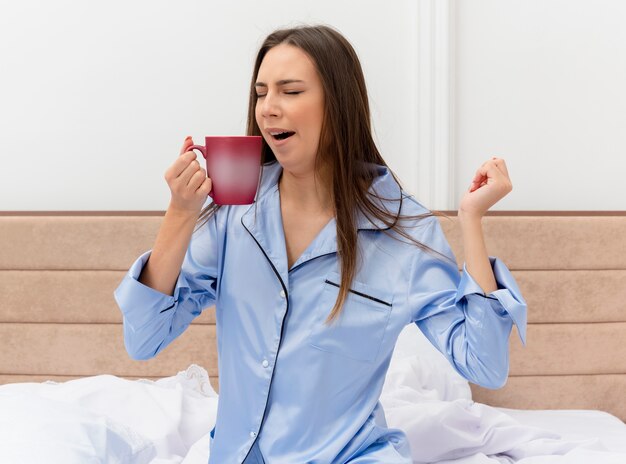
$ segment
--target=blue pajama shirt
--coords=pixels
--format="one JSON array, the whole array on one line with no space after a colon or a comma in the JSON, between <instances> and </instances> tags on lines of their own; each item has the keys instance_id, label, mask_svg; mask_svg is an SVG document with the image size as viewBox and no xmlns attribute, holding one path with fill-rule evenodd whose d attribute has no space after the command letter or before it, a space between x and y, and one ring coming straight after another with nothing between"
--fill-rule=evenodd
<instances>
[{"instance_id":1,"label":"blue pajama shirt","mask_svg":"<svg viewBox=\"0 0 626 464\"><path fill-rule=\"evenodd\" d=\"M358 212L358 267L339 320L329 327L323 324L337 297L341 273L337 254L336 223L333 217L288 270L278 187L282 167L276 162L264 165L255 204L222 207L191 239L172 297L143 285L137 280L152 251L139 255L113 294L123 315L124 343L131 358L142 361L154 357L180 335L203 309L215 306L220 389L216 423L210 437L210 464L249 463L293 464L300 463L410 463L410 448L404 432L387 426L379 398L397 337L406 325L414 322L463 377L489 389L505 385L509 367L508 340L514 323L525 345L527 305L508 267L496 257L489 256L498 289L486 295L464 266L461 273L437 217L429 217L405 229L412 237L446 255L450 261L425 252L390 230L382 222ZM391 212L413 215L427 213L428 209L400 190L386 166L373 166L378 174L369 189L384 199L374 200Z\"/></svg>"}]
</instances>

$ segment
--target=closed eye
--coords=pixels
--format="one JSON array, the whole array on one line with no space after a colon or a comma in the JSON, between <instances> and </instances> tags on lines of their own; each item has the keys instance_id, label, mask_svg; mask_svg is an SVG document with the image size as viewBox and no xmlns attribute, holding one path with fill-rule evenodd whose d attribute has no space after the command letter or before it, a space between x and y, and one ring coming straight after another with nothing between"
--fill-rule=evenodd
<instances>
[{"instance_id":1,"label":"closed eye","mask_svg":"<svg viewBox=\"0 0 626 464\"><path fill-rule=\"evenodd\" d=\"M290 95L296 95L302 93L302 91L293 91L291 92L285 92L285 94ZM265 94L259 94L258 93L257 98L261 98L265 96Z\"/></svg>"}]
</instances>

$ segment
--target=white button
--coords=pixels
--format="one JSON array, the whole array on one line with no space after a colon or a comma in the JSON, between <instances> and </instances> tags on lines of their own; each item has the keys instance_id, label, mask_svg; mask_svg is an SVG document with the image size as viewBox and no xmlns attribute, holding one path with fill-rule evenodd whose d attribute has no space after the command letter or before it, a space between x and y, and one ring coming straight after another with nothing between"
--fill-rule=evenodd
<instances>
[{"instance_id":1,"label":"white button","mask_svg":"<svg viewBox=\"0 0 626 464\"><path fill-rule=\"evenodd\" d=\"M267 360L263 360L262 365L265 369L266 368L269 366L269 362Z\"/></svg>"},{"instance_id":2,"label":"white button","mask_svg":"<svg viewBox=\"0 0 626 464\"><path fill-rule=\"evenodd\" d=\"M281 290L280 294L281 298L285 298L286 295L284 290Z\"/></svg>"},{"instance_id":3,"label":"white button","mask_svg":"<svg viewBox=\"0 0 626 464\"><path fill-rule=\"evenodd\" d=\"M250 436L251 438L255 438L256 437L256 433L252 431L251 433L250 431Z\"/></svg>"}]
</instances>

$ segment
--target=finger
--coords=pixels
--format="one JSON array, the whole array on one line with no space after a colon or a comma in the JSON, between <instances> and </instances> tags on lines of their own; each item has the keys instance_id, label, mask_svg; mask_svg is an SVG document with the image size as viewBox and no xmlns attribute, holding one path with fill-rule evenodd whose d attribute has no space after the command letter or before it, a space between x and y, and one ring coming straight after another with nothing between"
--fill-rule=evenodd
<instances>
[{"instance_id":1,"label":"finger","mask_svg":"<svg viewBox=\"0 0 626 464\"><path fill-rule=\"evenodd\" d=\"M188 186L189 182L193 175L201 169L200 165L197 160L193 159L189 164L179 175L176 179L179 182L184 186Z\"/></svg>"},{"instance_id":2,"label":"finger","mask_svg":"<svg viewBox=\"0 0 626 464\"><path fill-rule=\"evenodd\" d=\"M475 177L483 177L488 178L490 173L491 177L504 176L508 178L508 172L506 169L505 161L500 158L495 157L485 162L477 171Z\"/></svg>"},{"instance_id":3,"label":"finger","mask_svg":"<svg viewBox=\"0 0 626 464\"><path fill-rule=\"evenodd\" d=\"M203 183L198 190L199 191L203 193L203 195L207 195L211 192L212 188L212 180L208 177L206 177Z\"/></svg>"},{"instance_id":4,"label":"finger","mask_svg":"<svg viewBox=\"0 0 626 464\"><path fill-rule=\"evenodd\" d=\"M472 180L473 183L479 183L483 180L488 178L487 174L488 170L488 166L485 164L482 166L476 171L474 176Z\"/></svg>"},{"instance_id":5,"label":"finger","mask_svg":"<svg viewBox=\"0 0 626 464\"><path fill-rule=\"evenodd\" d=\"M187 185L190 190L194 192L196 192L199 187L203 184L205 179L207 179L205 171L202 169L200 169L194 173L193 174L189 180L188 184Z\"/></svg>"},{"instance_id":6,"label":"finger","mask_svg":"<svg viewBox=\"0 0 626 464\"><path fill-rule=\"evenodd\" d=\"M469 190L473 191L488 184L489 179L494 177L503 175L501 171L495 166L493 158L492 160L486 161L476 172L471 182Z\"/></svg>"},{"instance_id":7,"label":"finger","mask_svg":"<svg viewBox=\"0 0 626 464\"><path fill-rule=\"evenodd\" d=\"M170 177L173 181L182 175L182 174L197 157L194 151L187 151L179 156L172 164L168 169L166 173L166 178Z\"/></svg>"},{"instance_id":8,"label":"finger","mask_svg":"<svg viewBox=\"0 0 626 464\"><path fill-rule=\"evenodd\" d=\"M502 173L502 174L508 178L509 178L508 170L506 166L505 160L501 158L494 157L493 159L497 167Z\"/></svg>"},{"instance_id":9,"label":"finger","mask_svg":"<svg viewBox=\"0 0 626 464\"><path fill-rule=\"evenodd\" d=\"M490 183L490 179L496 182L500 185L507 185L512 186L505 160L497 157L491 157L493 158L487 161L477 170L469 190L472 191L482 187Z\"/></svg>"},{"instance_id":10,"label":"finger","mask_svg":"<svg viewBox=\"0 0 626 464\"><path fill-rule=\"evenodd\" d=\"M183 145L181 149L180 154L181 155L188 151L188 147L192 146L193 145L193 141L191 136L187 136L184 141Z\"/></svg>"}]
</instances>

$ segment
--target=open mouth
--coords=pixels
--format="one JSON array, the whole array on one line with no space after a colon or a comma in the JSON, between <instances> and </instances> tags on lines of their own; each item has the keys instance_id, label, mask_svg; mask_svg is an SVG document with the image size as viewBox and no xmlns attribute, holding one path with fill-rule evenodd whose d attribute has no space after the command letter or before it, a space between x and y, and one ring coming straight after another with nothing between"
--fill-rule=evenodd
<instances>
[{"instance_id":1,"label":"open mouth","mask_svg":"<svg viewBox=\"0 0 626 464\"><path fill-rule=\"evenodd\" d=\"M284 140L290 137L296 133L292 131L287 131L289 132L284 132L279 134L273 135L272 136L274 139L279 140Z\"/></svg>"}]
</instances>

